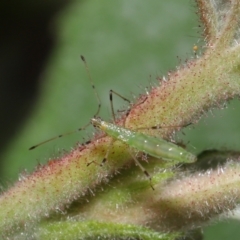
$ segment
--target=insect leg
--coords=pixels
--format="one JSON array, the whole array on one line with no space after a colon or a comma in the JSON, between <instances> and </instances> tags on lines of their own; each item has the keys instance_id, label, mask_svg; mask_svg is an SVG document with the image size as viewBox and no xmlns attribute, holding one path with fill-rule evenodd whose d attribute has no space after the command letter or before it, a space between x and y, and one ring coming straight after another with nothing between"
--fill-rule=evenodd
<instances>
[{"instance_id":1,"label":"insect leg","mask_svg":"<svg viewBox=\"0 0 240 240\"><path fill-rule=\"evenodd\" d=\"M135 163L141 170L146 176L149 180L150 181L150 185L153 190L155 190L152 184L152 180L150 175L147 171L141 164L138 160L134 155L135 154L132 154L129 150L129 152L131 156L135 162Z\"/></svg>"},{"instance_id":2,"label":"insect leg","mask_svg":"<svg viewBox=\"0 0 240 240\"><path fill-rule=\"evenodd\" d=\"M100 165L101 166L105 165L104 164L108 159L109 154L115 140L114 140L112 137L108 147L107 151L104 158L103 159Z\"/></svg>"},{"instance_id":3,"label":"insect leg","mask_svg":"<svg viewBox=\"0 0 240 240\"><path fill-rule=\"evenodd\" d=\"M109 92L109 96L111 109L112 115L114 122L115 123L116 123L116 119L114 110L113 101L113 94L114 94L119 97L122 98L122 99L130 104L131 104L130 100L129 100L113 90L110 90Z\"/></svg>"},{"instance_id":4,"label":"insect leg","mask_svg":"<svg viewBox=\"0 0 240 240\"><path fill-rule=\"evenodd\" d=\"M152 129L156 130L154 129L158 130L156 129L171 128L175 128L186 127L192 124L193 123L188 123L184 125L178 125L164 126L158 125L150 127L141 127L136 129L136 130L143 129Z\"/></svg>"},{"instance_id":5,"label":"insect leg","mask_svg":"<svg viewBox=\"0 0 240 240\"><path fill-rule=\"evenodd\" d=\"M131 104L130 100L129 100L118 93L112 90L110 90L109 94L111 109L112 115L114 122L115 123L116 123L116 119L114 110L113 101L113 94L114 94L130 104ZM153 188L151 181L151 178L149 174L146 169L145 169L134 155L129 151L130 154L135 162L136 165L139 166L139 167L146 176L149 179L151 188L154 190L154 186ZM106 162L111 148L114 142L113 138L112 140L109 147L105 157L102 162L101 165L105 163ZM145 102L147 98L146 96L140 103L136 104L139 105ZM130 112L131 109L129 109L126 114L126 116L128 116ZM125 127L125 120L123 124Z\"/></svg>"},{"instance_id":6,"label":"insect leg","mask_svg":"<svg viewBox=\"0 0 240 240\"><path fill-rule=\"evenodd\" d=\"M114 110L113 101L113 94L114 94L121 98L125 101L129 103L130 105L130 100L129 100L113 90L111 90L109 91L109 95L111 110L114 123L116 123L116 119ZM105 165L104 164L108 159L109 154L115 140L112 138L109 144L109 146L105 155L105 156L102 161L100 165L101 166ZM88 166L92 163L94 162L91 162L87 164Z\"/></svg>"}]
</instances>

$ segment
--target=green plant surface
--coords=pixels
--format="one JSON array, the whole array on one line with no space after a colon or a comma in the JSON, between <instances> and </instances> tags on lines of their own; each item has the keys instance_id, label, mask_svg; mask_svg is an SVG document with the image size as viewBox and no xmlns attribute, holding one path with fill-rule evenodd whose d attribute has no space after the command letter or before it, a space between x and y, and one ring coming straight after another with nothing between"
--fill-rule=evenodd
<instances>
[{"instance_id":1,"label":"green plant surface","mask_svg":"<svg viewBox=\"0 0 240 240\"><path fill-rule=\"evenodd\" d=\"M50 159L56 159L64 153L74 147L77 143L91 138L93 131L90 127L87 131L53 141L30 152L26 149L32 145L60 133L80 127L85 125L93 115L98 107L79 56L82 53L87 59L95 85L102 101L101 117L107 120L111 119L108 91L113 89L132 100L140 93L145 93L145 86L150 91L151 87L157 85L156 77L167 75L167 70L175 68L179 63L178 56L183 60L195 58L192 48L194 44L199 44L200 52L204 50L198 42L199 34L199 29L195 29L198 24L197 18L194 13L194 5L188 1L169 1L165 3L153 0L148 2L142 1L117 1L111 2L75 1L57 17L50 29L58 36L58 42L42 76L41 96L32 114L21 131L3 155L6 162L3 184L7 181L15 181L20 171L20 179L24 182L27 177L25 169L31 172L38 163L45 163ZM239 138L238 134L240 126L237 120L239 116L239 101L232 101L225 110L219 111L224 105L216 106L218 110L206 109L199 124L185 131L186 135L178 138L189 140L188 150L195 153L200 153L203 149L217 148L238 149ZM114 98L116 109L126 106L121 101ZM129 177L130 188L138 189L133 177ZM125 202L129 193L123 193L123 202ZM156 175L152 180L158 182L160 177ZM143 180L146 188L149 182ZM53 162L45 166L51 168ZM150 163L146 168L154 168ZM145 179L143 174L139 179ZM102 198L108 198L107 193ZM195 122L198 118L193 118ZM46 207L45 202L42 207Z\"/></svg>"},{"instance_id":2,"label":"green plant surface","mask_svg":"<svg viewBox=\"0 0 240 240\"><path fill-rule=\"evenodd\" d=\"M41 95L31 117L8 149L15 149L15 151L9 150L3 156L7 165L4 171L7 180L12 179L17 179L18 174L26 169L30 171L40 162L45 162L51 157L59 156L61 151L67 151L77 143L88 139L93 133L93 129L88 129L82 133L78 133L52 142L33 151L29 152L27 148L41 141L62 133L76 129L86 124L96 111L97 103L89 83L84 66L79 57L81 53L86 57L95 84L102 102L101 117L106 120L111 120L109 97L109 90L113 89L132 100L140 93L145 92L144 88L153 86L156 82L156 77L162 76L170 69L174 69L178 62L177 55L183 60L188 56L192 57L192 45L199 40L194 29L197 23L195 14L191 11L195 8L186 1L178 4L174 1L165 4L154 1L147 3L135 1L130 4L126 1L118 1L105 4L92 1L76 1L61 13L52 24L50 30L58 36L58 42L42 76ZM175 17L177 22L182 18L182 27L174 25L171 19L162 23L161 15L166 12L172 13ZM121 100L115 98L114 102L116 110L127 105ZM21 157L21 161L15 160ZM171 37L173 32L175 37Z\"/></svg>"}]
</instances>

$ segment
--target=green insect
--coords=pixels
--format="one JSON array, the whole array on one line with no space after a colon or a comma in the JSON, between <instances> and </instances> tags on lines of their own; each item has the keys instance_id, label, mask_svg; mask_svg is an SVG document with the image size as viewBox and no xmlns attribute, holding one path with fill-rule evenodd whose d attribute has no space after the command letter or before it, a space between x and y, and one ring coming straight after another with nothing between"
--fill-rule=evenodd
<instances>
[{"instance_id":1,"label":"green insect","mask_svg":"<svg viewBox=\"0 0 240 240\"><path fill-rule=\"evenodd\" d=\"M112 147L113 140L116 139L121 141L125 143L130 147L154 157L165 160L170 160L179 163L179 162L190 163L196 161L196 156L182 148L170 142L163 139L148 135L137 131L133 131L115 124L109 123L104 121L99 118L91 118L91 124L113 138L110 145ZM131 155L135 162L140 168L147 177L149 179L151 188L154 190L154 188L151 183L151 177L147 171L133 154ZM107 161L109 153L110 147L109 147L107 151L105 156L100 165L101 166ZM89 165L93 162L91 162L87 165Z\"/></svg>"},{"instance_id":2,"label":"green insect","mask_svg":"<svg viewBox=\"0 0 240 240\"><path fill-rule=\"evenodd\" d=\"M72 133L83 130L89 125L91 124L95 127L101 130L113 138L102 162L100 165L101 167L108 160L108 156L112 145L114 140L119 140L125 143L130 147L154 157L163 159L164 160L170 160L177 163L181 162L188 163L196 161L196 156L182 148L169 141L142 133L136 130L134 131L118 125L101 120L98 116L101 106L101 102L92 80L89 69L86 62L85 57L81 56L86 68L92 88L98 101L98 108L96 113L89 123L85 125L85 126L74 131L59 135L55 137L51 138L31 147L30 150L31 150L45 143ZM114 122L116 122L113 105L113 93L127 102L130 103L130 101L114 91L110 89L110 101L112 114ZM151 182L151 177L135 156L131 154L135 162L141 169ZM89 165L94 162L89 162L88 165ZM126 115L128 117L129 110ZM155 129L156 127L151 128Z\"/></svg>"},{"instance_id":3,"label":"green insect","mask_svg":"<svg viewBox=\"0 0 240 240\"><path fill-rule=\"evenodd\" d=\"M134 148L151 156L165 160L171 160L177 163L180 162L190 163L196 161L196 156L175 144L166 140L152 136L147 135L137 131L133 131L123 127L118 126L114 124L105 122L99 118L92 118L91 121L92 125L106 133L108 135L125 143L130 147Z\"/></svg>"}]
</instances>

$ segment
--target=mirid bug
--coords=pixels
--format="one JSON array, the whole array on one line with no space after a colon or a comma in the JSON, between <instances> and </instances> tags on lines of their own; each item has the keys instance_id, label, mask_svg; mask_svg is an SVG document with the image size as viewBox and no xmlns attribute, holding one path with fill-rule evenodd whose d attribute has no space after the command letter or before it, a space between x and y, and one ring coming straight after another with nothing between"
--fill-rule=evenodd
<instances>
[{"instance_id":1,"label":"mirid bug","mask_svg":"<svg viewBox=\"0 0 240 240\"><path fill-rule=\"evenodd\" d=\"M103 160L99 165L102 166L108 159L109 152L114 141L118 140L123 142L129 146L129 148L133 148L139 151L147 154L154 157L165 160L170 160L177 163L181 162L188 163L196 161L196 156L182 148L169 141L142 133L139 130L141 129L132 130L128 129L123 126L121 126L114 124L116 122L114 110L113 105L113 99L112 95L114 94L121 98L130 104L130 101L111 89L109 94L111 109L114 123L108 123L100 119L98 116L101 106L101 102L92 80L89 69L86 62L85 58L81 56L86 68L92 88L96 97L98 101L98 107L96 113L89 123L85 125L85 126L74 131L63 134L57 136L42 142L29 148L31 150L45 143L72 133L83 130L91 124L95 127L101 130L111 137L113 138ZM151 177L135 156L132 153L131 155L135 162L149 179L151 183ZM128 110L125 117L127 117L130 111ZM158 127L152 127L152 129L161 128L160 126ZM88 167L89 165L94 162L89 162Z\"/></svg>"},{"instance_id":2,"label":"mirid bug","mask_svg":"<svg viewBox=\"0 0 240 240\"><path fill-rule=\"evenodd\" d=\"M190 163L196 161L196 156L177 145L171 142L167 141L163 139L148 135L142 133L137 131L133 131L116 125L111 123L107 123L99 118L91 118L91 122L93 126L103 131L108 135L125 143L130 147L134 148L151 156L165 160L169 160L173 161L177 163L179 162Z\"/></svg>"}]
</instances>

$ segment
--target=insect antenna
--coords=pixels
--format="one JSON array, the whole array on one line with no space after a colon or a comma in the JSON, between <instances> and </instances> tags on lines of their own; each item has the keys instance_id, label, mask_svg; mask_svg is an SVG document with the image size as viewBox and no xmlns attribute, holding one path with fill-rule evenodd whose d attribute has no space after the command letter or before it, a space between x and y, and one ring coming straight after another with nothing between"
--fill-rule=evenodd
<instances>
[{"instance_id":1,"label":"insect antenna","mask_svg":"<svg viewBox=\"0 0 240 240\"><path fill-rule=\"evenodd\" d=\"M89 123L84 126L73 131L67 132L63 134L61 134L59 135L46 140L39 143L30 147L29 150L32 150L44 144L59 138L66 137L64 136L70 135L72 134L83 130L91 124Z\"/></svg>"},{"instance_id":2,"label":"insect antenna","mask_svg":"<svg viewBox=\"0 0 240 240\"><path fill-rule=\"evenodd\" d=\"M95 86L92 79L88 65L84 56L82 54L80 57L84 64L86 71L88 75L88 78L90 82L92 88L94 92L96 98L98 102L98 107L96 113L95 112L94 117L98 116L99 113L101 108L101 103L100 98L97 91L96 90ZM44 144L59 138L61 138L86 129L90 124L90 122L84 126L73 131L67 132L56 136L49 139L43 141L37 144L30 147L29 150L32 150Z\"/></svg>"},{"instance_id":3,"label":"insect antenna","mask_svg":"<svg viewBox=\"0 0 240 240\"><path fill-rule=\"evenodd\" d=\"M95 86L93 82L89 68L85 58L83 55L80 55L81 59L84 63L89 79L91 85L94 92L96 98L98 102L98 107L96 113L94 114L94 118L98 116L101 108L101 102L98 92L96 90Z\"/></svg>"}]
</instances>

